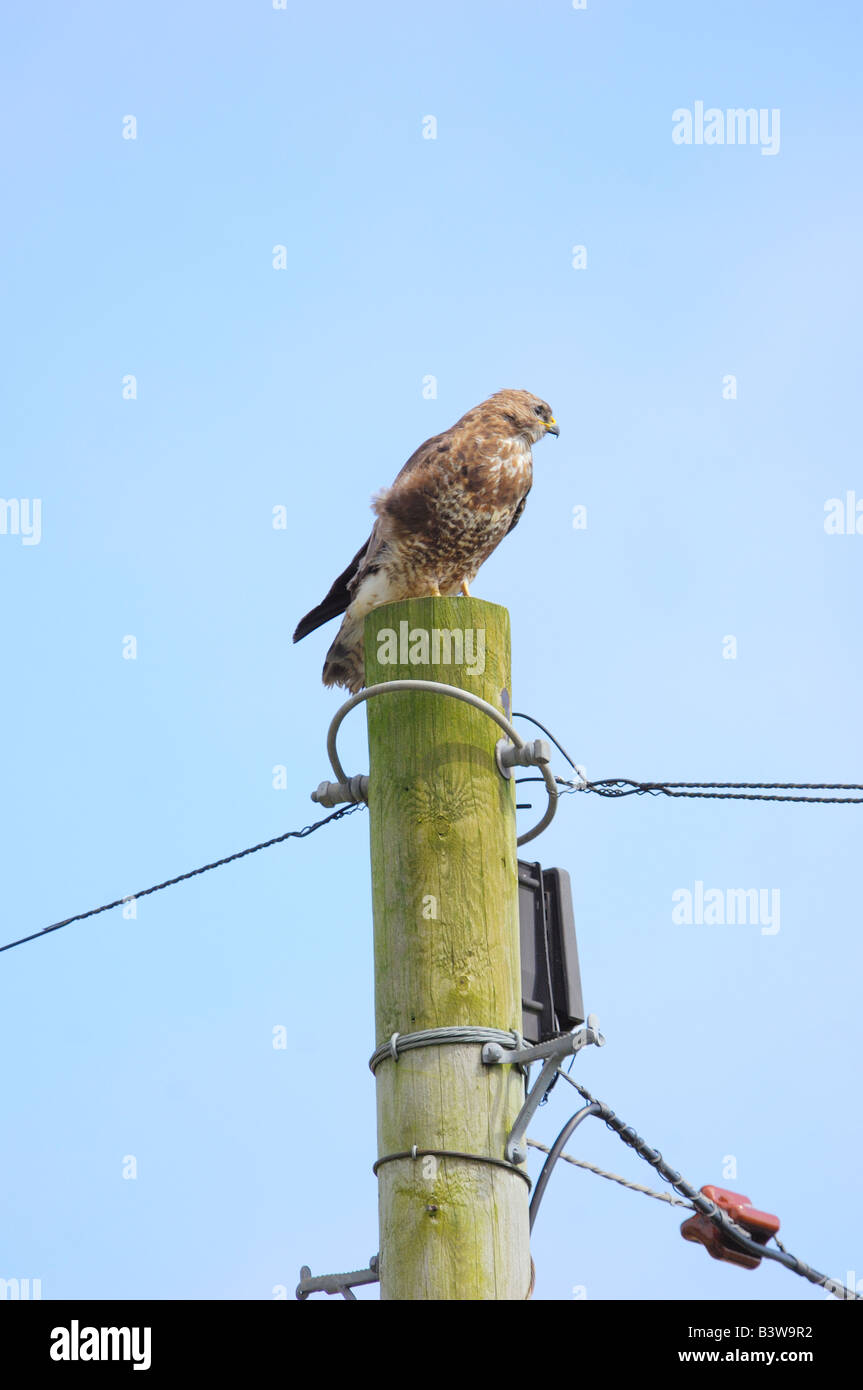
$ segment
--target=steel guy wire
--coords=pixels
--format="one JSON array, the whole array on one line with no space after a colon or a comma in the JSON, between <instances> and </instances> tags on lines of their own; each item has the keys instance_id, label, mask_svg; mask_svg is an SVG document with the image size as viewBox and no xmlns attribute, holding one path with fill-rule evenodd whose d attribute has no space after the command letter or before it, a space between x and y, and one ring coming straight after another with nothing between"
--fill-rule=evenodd
<instances>
[{"instance_id":1,"label":"steel guy wire","mask_svg":"<svg viewBox=\"0 0 863 1390\"><path fill-rule=\"evenodd\" d=\"M612 1181L628 1189L648 1196L669 1205L685 1208L691 1211L695 1210L691 1202L667 1193L660 1193L650 1188L603 1169L585 1160L577 1158L562 1151L558 1158L570 1164ZM551 1151L550 1147L529 1137L526 1142L530 1146L548 1155Z\"/></svg>"},{"instance_id":2,"label":"steel guy wire","mask_svg":"<svg viewBox=\"0 0 863 1390\"><path fill-rule=\"evenodd\" d=\"M604 779L594 782L583 780L577 783L556 776L555 780L563 795L581 792L591 792L610 798L647 794L708 799L743 799L752 801L793 802L824 804L863 804L863 797L827 797L787 796L758 793L748 794L742 791L673 790L679 788L778 788L801 790L826 790L863 791L863 784L713 783L709 782L674 783L641 783L625 779ZM533 777L516 778L518 784L543 780Z\"/></svg>"},{"instance_id":3,"label":"steel guy wire","mask_svg":"<svg viewBox=\"0 0 863 1390\"><path fill-rule=\"evenodd\" d=\"M147 888L136 893L130 894L79 914L67 918L43 928L39 931L0 946L0 953L65 927L75 922L81 921L169 887L293 838L302 839L326 825L337 821L359 809L365 803L354 803L337 810L328 816L299 830L290 831Z\"/></svg>"},{"instance_id":4,"label":"steel guy wire","mask_svg":"<svg viewBox=\"0 0 863 1390\"><path fill-rule=\"evenodd\" d=\"M578 1125L592 1115L602 1118L609 1129L648 1163L683 1197L690 1201L694 1209L722 1229L733 1243L749 1253L778 1263L812 1283L848 1300L863 1300L863 1296L844 1286L841 1282L819 1272L781 1246L775 1249L754 1240L719 1207L689 1183L663 1159L661 1152L651 1148L632 1126L627 1125L603 1102L597 1100L574 1078L561 1071L561 1075L578 1091L586 1103L564 1126L551 1148L536 1184L530 1204L530 1224L532 1229L551 1174L567 1140Z\"/></svg>"},{"instance_id":5,"label":"steel guy wire","mask_svg":"<svg viewBox=\"0 0 863 1390\"><path fill-rule=\"evenodd\" d=\"M813 784L694 781L690 782L641 782L626 778L610 778L592 781L580 775L578 783L556 776L555 780L563 794L589 792L610 798L643 795L713 799L737 799L785 802L795 801L822 804L863 804L863 797L818 797L773 795L774 792L839 791L863 791L863 784ZM536 718L523 712L513 713L512 718L524 719L541 729L555 745L573 769L579 771L578 766L554 734ZM534 776L515 779L518 784L542 780Z\"/></svg>"},{"instance_id":6,"label":"steel guy wire","mask_svg":"<svg viewBox=\"0 0 863 1390\"><path fill-rule=\"evenodd\" d=\"M616 778L578 784L566 783L567 787L574 792L582 790L613 798L643 794L709 799L740 799L752 801L801 802L820 804L863 804L863 797L790 796L770 794L771 789L800 792L822 790L863 791L862 784L816 784L721 782L680 782L644 783L624 778ZM717 790L722 788L735 790Z\"/></svg>"}]
</instances>

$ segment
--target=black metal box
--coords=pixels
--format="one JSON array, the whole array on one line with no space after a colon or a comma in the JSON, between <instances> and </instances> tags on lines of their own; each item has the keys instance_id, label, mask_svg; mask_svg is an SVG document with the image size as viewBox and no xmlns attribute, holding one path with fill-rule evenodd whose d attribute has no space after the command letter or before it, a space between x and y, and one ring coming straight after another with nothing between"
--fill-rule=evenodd
<instances>
[{"instance_id":1,"label":"black metal box","mask_svg":"<svg viewBox=\"0 0 863 1390\"><path fill-rule=\"evenodd\" d=\"M537 1043L585 1022L569 873L560 869L542 869L540 864L518 861L523 1020L522 1031L526 1042Z\"/></svg>"}]
</instances>

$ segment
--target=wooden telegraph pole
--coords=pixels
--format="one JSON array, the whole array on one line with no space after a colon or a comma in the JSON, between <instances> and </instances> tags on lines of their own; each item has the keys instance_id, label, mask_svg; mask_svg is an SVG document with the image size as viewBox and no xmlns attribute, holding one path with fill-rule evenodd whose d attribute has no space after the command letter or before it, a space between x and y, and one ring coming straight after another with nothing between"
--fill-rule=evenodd
<instances>
[{"instance_id":1,"label":"wooden telegraph pole","mask_svg":"<svg viewBox=\"0 0 863 1390\"><path fill-rule=\"evenodd\" d=\"M373 885L377 1045L426 1029L470 1025L508 1030L522 1027L514 786L495 767L494 749L502 733L488 716L456 699L428 692L401 692L372 697L367 704L370 753L369 796ZM512 1065L483 1065L479 1043L428 1045L383 1058L376 1066L381 1298L392 1300L525 1300L530 1286L528 1186L519 1172L481 1158L503 1160L505 1141L524 1099L523 1075ZM510 683L509 615L504 608L471 598L428 598L384 605L368 615L365 627L366 684L398 679L429 679L470 690L508 715ZM474 1155L474 1159L426 1155L424 1149Z\"/></svg>"}]
</instances>

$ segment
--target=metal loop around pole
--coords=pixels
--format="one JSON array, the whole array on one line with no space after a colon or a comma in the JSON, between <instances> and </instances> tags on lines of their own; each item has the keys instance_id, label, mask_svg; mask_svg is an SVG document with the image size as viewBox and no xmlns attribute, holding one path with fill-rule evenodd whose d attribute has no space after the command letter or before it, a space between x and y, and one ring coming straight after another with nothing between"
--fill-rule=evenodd
<instances>
[{"instance_id":1,"label":"metal loop around pole","mask_svg":"<svg viewBox=\"0 0 863 1390\"><path fill-rule=\"evenodd\" d=\"M327 751L337 781L344 784L349 782L337 753L337 734L343 720L354 707L376 695L406 691L424 691L454 698L468 704L491 718L519 750L526 743L508 719L491 704L471 692L443 683L418 679L404 679L379 683L361 690L342 705L332 720L327 737ZM541 765L540 769L548 794L548 803L544 815L535 827L517 838L517 845L520 846L534 839L546 829L554 817L557 808L558 792L554 778L547 765Z\"/></svg>"}]
</instances>

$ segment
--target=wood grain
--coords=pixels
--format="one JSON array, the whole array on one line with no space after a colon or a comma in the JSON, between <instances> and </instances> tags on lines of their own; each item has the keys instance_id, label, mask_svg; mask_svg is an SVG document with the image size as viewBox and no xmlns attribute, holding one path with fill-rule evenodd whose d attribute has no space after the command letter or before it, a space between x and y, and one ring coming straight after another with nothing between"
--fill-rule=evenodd
<instances>
[{"instance_id":1,"label":"wood grain","mask_svg":"<svg viewBox=\"0 0 863 1390\"><path fill-rule=\"evenodd\" d=\"M465 1023L507 1029L522 1025L514 787L497 772L493 752L501 730L485 715L456 700L422 692L398 692L374 698L367 703L370 755L369 805L371 825L376 995L376 1046L398 1033ZM530 1283L527 1184L517 1175L493 1166L453 1159L398 1159L379 1168L382 1299L524 1300ZM504 1157L504 1141L523 1101L523 1078L512 1066L482 1066L479 1045L428 1046L382 1062L377 1071L379 1156L416 1147ZM424 598L381 606L365 619L366 683L405 678L434 679L472 691L507 714L510 685L509 617L506 609L471 598ZM405 633L435 630L484 633L484 669L471 674L466 665L387 661L382 632ZM403 641L398 656L410 655Z\"/></svg>"}]
</instances>

